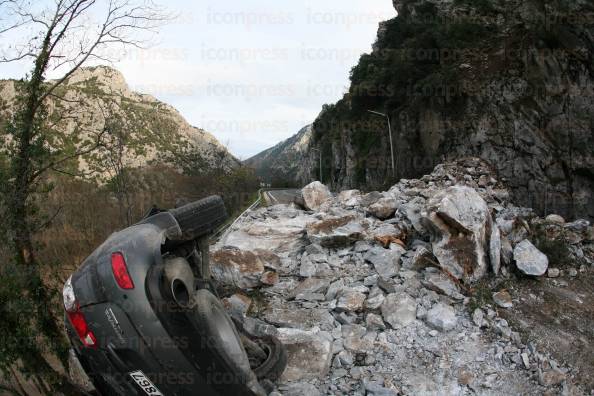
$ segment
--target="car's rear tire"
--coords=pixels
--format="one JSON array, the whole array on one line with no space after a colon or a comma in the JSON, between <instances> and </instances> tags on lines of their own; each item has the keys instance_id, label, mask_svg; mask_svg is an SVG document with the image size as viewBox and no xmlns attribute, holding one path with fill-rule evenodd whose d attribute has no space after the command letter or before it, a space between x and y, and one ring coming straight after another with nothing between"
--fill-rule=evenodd
<instances>
[{"instance_id":1,"label":"car's rear tire","mask_svg":"<svg viewBox=\"0 0 594 396\"><path fill-rule=\"evenodd\" d=\"M218 196L213 196L185 205L179 208L168 210L176 219L182 231L182 238L188 240L195 239L213 232L217 228L224 223L227 218L227 213L222 198Z\"/></svg>"},{"instance_id":2,"label":"car's rear tire","mask_svg":"<svg viewBox=\"0 0 594 396\"><path fill-rule=\"evenodd\" d=\"M245 384L256 394L265 394L259 383L255 374L251 369L248 357L242 344L236 328L221 302L208 290L202 289L195 292L189 309L188 319L201 336L202 341L211 352L213 356L219 357L223 365L229 373L234 375L237 382Z\"/></svg>"},{"instance_id":3,"label":"car's rear tire","mask_svg":"<svg viewBox=\"0 0 594 396\"><path fill-rule=\"evenodd\" d=\"M259 380L268 379L266 380L274 381L278 380L284 371L287 365L287 351L283 344L274 336L268 336L260 339L257 342L267 354L267 359L262 364L255 368L253 370Z\"/></svg>"}]
</instances>

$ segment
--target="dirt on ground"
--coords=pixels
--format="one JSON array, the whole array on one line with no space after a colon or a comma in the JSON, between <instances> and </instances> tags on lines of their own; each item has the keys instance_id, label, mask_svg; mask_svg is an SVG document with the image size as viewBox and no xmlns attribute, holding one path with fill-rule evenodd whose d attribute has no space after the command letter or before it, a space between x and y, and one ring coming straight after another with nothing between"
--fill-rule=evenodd
<instances>
[{"instance_id":1,"label":"dirt on ground","mask_svg":"<svg viewBox=\"0 0 594 396\"><path fill-rule=\"evenodd\" d=\"M528 340L536 344L537 349L548 353L561 364L572 368L569 377L571 383L586 392L594 392L594 270L582 268L575 277L568 276L569 270L564 270L559 278L542 277L537 279L520 278L508 284L510 291L515 298L514 305L512 309L501 309L499 313L518 331Z\"/></svg>"}]
</instances>

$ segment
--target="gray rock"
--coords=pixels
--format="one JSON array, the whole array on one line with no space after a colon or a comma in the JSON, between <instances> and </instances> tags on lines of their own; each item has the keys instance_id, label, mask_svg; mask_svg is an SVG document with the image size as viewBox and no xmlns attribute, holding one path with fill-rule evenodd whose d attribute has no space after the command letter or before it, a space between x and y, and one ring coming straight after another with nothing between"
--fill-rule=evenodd
<instances>
[{"instance_id":1,"label":"gray rock","mask_svg":"<svg viewBox=\"0 0 594 396\"><path fill-rule=\"evenodd\" d=\"M366 327L371 330L384 330L386 327L384 322L382 318L378 315L373 313L369 313L366 318Z\"/></svg>"},{"instance_id":2,"label":"gray rock","mask_svg":"<svg viewBox=\"0 0 594 396\"><path fill-rule=\"evenodd\" d=\"M374 396L396 396L400 393L398 391L384 387L383 381L381 382L376 381L372 381L364 377L363 381L363 385L366 391L370 394Z\"/></svg>"},{"instance_id":3,"label":"gray rock","mask_svg":"<svg viewBox=\"0 0 594 396\"><path fill-rule=\"evenodd\" d=\"M473 321L475 325L479 327L483 327L484 325L484 313L481 308L476 308L473 313L472 318Z\"/></svg>"},{"instance_id":4,"label":"gray rock","mask_svg":"<svg viewBox=\"0 0 594 396\"><path fill-rule=\"evenodd\" d=\"M499 307L504 308L511 308L513 307L513 303L512 298L510 294L507 290L503 290L496 293L493 293L493 300Z\"/></svg>"},{"instance_id":5,"label":"gray rock","mask_svg":"<svg viewBox=\"0 0 594 396\"><path fill-rule=\"evenodd\" d=\"M395 276L398 272L400 267L399 265L400 259L405 250L400 247L392 249L386 249L376 246L367 251L364 257L366 261L371 262L379 275L383 278L390 278Z\"/></svg>"},{"instance_id":6,"label":"gray rock","mask_svg":"<svg viewBox=\"0 0 594 396\"><path fill-rule=\"evenodd\" d=\"M311 293L324 293L328 290L329 286L329 281L325 279L317 278L308 278L303 281L296 286L288 295L289 299L293 298L297 298L299 295Z\"/></svg>"},{"instance_id":7,"label":"gray rock","mask_svg":"<svg viewBox=\"0 0 594 396\"><path fill-rule=\"evenodd\" d=\"M228 310L233 314L238 315L242 317L246 315L253 300L247 296L243 294L236 293L229 297L222 300L224 306Z\"/></svg>"},{"instance_id":8,"label":"gray rock","mask_svg":"<svg viewBox=\"0 0 594 396\"><path fill-rule=\"evenodd\" d=\"M306 246L305 250L308 255L321 255L325 254L325 252L323 248L319 245L315 244L311 244L307 246Z\"/></svg>"},{"instance_id":9,"label":"gray rock","mask_svg":"<svg viewBox=\"0 0 594 396\"><path fill-rule=\"evenodd\" d=\"M298 383L293 383L279 386L279 389L283 394L278 396L321 396L320 391L313 385L309 383L305 382L296 382Z\"/></svg>"},{"instance_id":10,"label":"gray rock","mask_svg":"<svg viewBox=\"0 0 594 396\"><path fill-rule=\"evenodd\" d=\"M440 272L425 271L425 279L421 282L425 287L429 289L453 298L460 300L464 299L464 297L459 291L458 287L454 281L448 276Z\"/></svg>"},{"instance_id":11,"label":"gray rock","mask_svg":"<svg viewBox=\"0 0 594 396\"><path fill-rule=\"evenodd\" d=\"M354 361L354 358L351 352L344 350L339 353L338 353L337 357L339 360L342 366L347 368L353 365Z\"/></svg>"},{"instance_id":12,"label":"gray rock","mask_svg":"<svg viewBox=\"0 0 594 396\"><path fill-rule=\"evenodd\" d=\"M333 326L334 319L330 313L325 309L307 309L292 307L268 307L263 314L263 319L267 322L276 326L306 330L308 330L317 326L327 329L331 329Z\"/></svg>"},{"instance_id":13,"label":"gray rock","mask_svg":"<svg viewBox=\"0 0 594 396\"><path fill-rule=\"evenodd\" d=\"M370 206L379 200L383 197L382 194L376 191L374 191L369 193L362 196L360 201L360 205L364 207Z\"/></svg>"},{"instance_id":14,"label":"gray rock","mask_svg":"<svg viewBox=\"0 0 594 396\"><path fill-rule=\"evenodd\" d=\"M354 246L353 250L358 253L363 253L367 251L372 248L371 244L365 241L357 241Z\"/></svg>"},{"instance_id":15,"label":"gray rock","mask_svg":"<svg viewBox=\"0 0 594 396\"><path fill-rule=\"evenodd\" d=\"M306 209L315 211L319 209L322 204L331 198L331 194L328 188L317 180L304 187L301 192L303 197Z\"/></svg>"},{"instance_id":16,"label":"gray rock","mask_svg":"<svg viewBox=\"0 0 594 396\"><path fill-rule=\"evenodd\" d=\"M415 300L406 293L395 293L387 296L381 307L382 315L385 321L390 324L393 328L397 329L408 326L416 320L416 311L417 305Z\"/></svg>"},{"instance_id":17,"label":"gray rock","mask_svg":"<svg viewBox=\"0 0 594 396\"><path fill-rule=\"evenodd\" d=\"M315 276L318 271L317 265L309 258L307 254L304 254L301 259L300 271L299 272L300 276L305 277L310 277Z\"/></svg>"},{"instance_id":18,"label":"gray rock","mask_svg":"<svg viewBox=\"0 0 594 396\"><path fill-rule=\"evenodd\" d=\"M278 338L286 348L288 358L287 367L283 373L281 379L282 382L297 381L307 379L324 378L329 371L332 360L332 349L331 334L314 329L307 331L303 330L280 328Z\"/></svg>"},{"instance_id":19,"label":"gray rock","mask_svg":"<svg viewBox=\"0 0 594 396\"><path fill-rule=\"evenodd\" d=\"M340 279L330 284L331 285L327 288L326 299L328 301L332 300L336 298L338 293L345 287L344 280Z\"/></svg>"},{"instance_id":20,"label":"gray rock","mask_svg":"<svg viewBox=\"0 0 594 396\"><path fill-rule=\"evenodd\" d=\"M360 204L361 196L361 192L358 190L346 190L340 192L337 197L339 202L341 203L346 207L358 206Z\"/></svg>"},{"instance_id":21,"label":"gray rock","mask_svg":"<svg viewBox=\"0 0 594 396\"><path fill-rule=\"evenodd\" d=\"M562 216L554 214L553 214L546 216L545 220L550 223L562 225L565 224L565 220Z\"/></svg>"},{"instance_id":22,"label":"gray rock","mask_svg":"<svg viewBox=\"0 0 594 396\"><path fill-rule=\"evenodd\" d=\"M367 299L364 304L366 309L374 310L380 308L380 307L383 303L385 301L385 297L383 293L379 287L374 287L370 292Z\"/></svg>"},{"instance_id":23,"label":"gray rock","mask_svg":"<svg viewBox=\"0 0 594 396\"><path fill-rule=\"evenodd\" d=\"M386 279L381 277L378 280L377 285L380 289L389 294L395 292L396 290L394 282L390 279Z\"/></svg>"},{"instance_id":24,"label":"gray rock","mask_svg":"<svg viewBox=\"0 0 594 396\"><path fill-rule=\"evenodd\" d=\"M455 311L451 306L442 303L438 303L432 308L428 311L426 319L427 324L436 329L440 331L449 331L455 328L457 324L457 319Z\"/></svg>"},{"instance_id":25,"label":"gray rock","mask_svg":"<svg viewBox=\"0 0 594 396\"><path fill-rule=\"evenodd\" d=\"M307 225L306 229L309 241L327 248L338 248L347 246L359 240L364 239L366 230L362 224L367 220L350 216L332 217L326 218L320 221Z\"/></svg>"},{"instance_id":26,"label":"gray rock","mask_svg":"<svg viewBox=\"0 0 594 396\"><path fill-rule=\"evenodd\" d=\"M501 236L499 228L496 223L492 223L492 231L490 236L489 247L489 256L492 270L495 275L499 274L501 263L501 255L502 247Z\"/></svg>"},{"instance_id":27,"label":"gray rock","mask_svg":"<svg viewBox=\"0 0 594 396\"><path fill-rule=\"evenodd\" d=\"M361 311L366 298L366 295L358 291L349 288L341 290L338 294L338 301L336 307L336 311L356 312Z\"/></svg>"},{"instance_id":28,"label":"gray rock","mask_svg":"<svg viewBox=\"0 0 594 396\"><path fill-rule=\"evenodd\" d=\"M367 210L369 213L381 220L387 219L393 216L396 210L396 206L397 204L395 199L388 197L384 197L368 207Z\"/></svg>"},{"instance_id":29,"label":"gray rock","mask_svg":"<svg viewBox=\"0 0 594 396\"><path fill-rule=\"evenodd\" d=\"M548 257L541 252L528 240L524 240L514 247L514 259L519 270L527 275L536 276L540 276L546 273L548 266Z\"/></svg>"},{"instance_id":30,"label":"gray rock","mask_svg":"<svg viewBox=\"0 0 594 396\"><path fill-rule=\"evenodd\" d=\"M503 236L501 236L501 260L504 264L509 265L511 264L513 257L513 248L510 241L507 237Z\"/></svg>"},{"instance_id":31,"label":"gray rock","mask_svg":"<svg viewBox=\"0 0 594 396\"><path fill-rule=\"evenodd\" d=\"M420 233L427 233L421 221L422 217L422 212L425 205L425 200L421 197L416 197L400 207L407 218L411 223L416 231Z\"/></svg>"},{"instance_id":32,"label":"gray rock","mask_svg":"<svg viewBox=\"0 0 594 396\"><path fill-rule=\"evenodd\" d=\"M345 349L358 353L365 353L370 351L373 347L373 340L367 337L367 329L363 326L352 324L347 324L342 326L342 333L344 344Z\"/></svg>"},{"instance_id":33,"label":"gray rock","mask_svg":"<svg viewBox=\"0 0 594 396\"><path fill-rule=\"evenodd\" d=\"M261 279L267 265L272 259L276 265L278 258L275 254L269 251L262 250L246 251L233 248L227 247L222 249L214 251L211 255L211 266L213 277L218 281L224 284L233 285L243 288L253 288L261 285Z\"/></svg>"},{"instance_id":34,"label":"gray rock","mask_svg":"<svg viewBox=\"0 0 594 396\"><path fill-rule=\"evenodd\" d=\"M433 253L438 259L440 266L459 279L463 279L468 282L473 282L483 277L487 271L487 254L484 247L488 245L488 231L493 223L489 209L485 201L474 189L463 186L454 186L440 192L431 198L423 215L423 221L429 225L434 232L433 244Z\"/></svg>"}]
</instances>

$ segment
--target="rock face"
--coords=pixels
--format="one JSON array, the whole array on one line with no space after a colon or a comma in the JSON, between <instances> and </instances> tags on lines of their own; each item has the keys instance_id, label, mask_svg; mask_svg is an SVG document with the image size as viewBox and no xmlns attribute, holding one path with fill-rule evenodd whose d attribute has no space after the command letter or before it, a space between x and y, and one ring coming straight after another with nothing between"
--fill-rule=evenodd
<instances>
[{"instance_id":1,"label":"rock face","mask_svg":"<svg viewBox=\"0 0 594 396\"><path fill-rule=\"evenodd\" d=\"M300 160L307 150L309 145L312 134L312 126L308 125L303 128L294 136L244 161L245 165L255 169L256 175L261 177L266 181L273 183L277 182L285 182L294 178L295 174L299 171Z\"/></svg>"},{"instance_id":2,"label":"rock face","mask_svg":"<svg viewBox=\"0 0 594 396\"><path fill-rule=\"evenodd\" d=\"M305 205L306 208L310 210L316 210L326 201L332 196L328 188L320 182L316 181L309 184L302 189L302 194Z\"/></svg>"},{"instance_id":3,"label":"rock face","mask_svg":"<svg viewBox=\"0 0 594 396\"><path fill-rule=\"evenodd\" d=\"M489 240L491 236L492 219L486 203L480 195L472 188L460 186L453 186L436 195L429 201L427 210L423 216L427 228L433 230L433 252L442 267L457 278L471 282L483 277L487 271L488 265L485 249L489 244Z\"/></svg>"},{"instance_id":4,"label":"rock face","mask_svg":"<svg viewBox=\"0 0 594 396\"><path fill-rule=\"evenodd\" d=\"M125 140L125 148L123 152L123 166L133 168L154 164L179 165L172 161L183 154L200 160L203 170L213 169L228 171L240 165L239 161L231 155L223 145L209 132L192 126L172 107L148 95L132 91L119 71L106 66L80 68L65 83L61 95L67 100L58 102L50 98L48 109L59 108L62 113L70 115L54 129L64 134L64 140L72 139L72 134L77 133L77 141L95 140L97 135L105 128L117 127L107 123L119 121L125 126L122 133ZM0 80L0 123L5 114L3 103L8 111L14 106L16 81ZM99 150L92 155L83 156L79 164L80 171L95 170L105 159L106 152ZM100 172L96 175L101 179L113 177L107 173ZM71 116L76 117L76 122L71 122Z\"/></svg>"},{"instance_id":5,"label":"rock face","mask_svg":"<svg viewBox=\"0 0 594 396\"><path fill-rule=\"evenodd\" d=\"M519 270L528 275L537 276L541 276L545 274L548 268L548 257L541 252L528 240L524 240L514 247L514 259Z\"/></svg>"},{"instance_id":6,"label":"rock face","mask_svg":"<svg viewBox=\"0 0 594 396\"><path fill-rule=\"evenodd\" d=\"M517 0L493 1L397 0L398 16L382 24L372 53L364 55L352 74L350 91L338 103L324 107L314 124L310 149L299 165L298 179L305 183L318 175L318 153L313 148L330 151L323 171L333 190L356 188L368 190L378 188L391 174L390 145L387 133L369 133L385 130L385 119L368 114L369 107L383 109L390 116L395 142L396 179L418 177L430 171L437 163L472 156L487 160L508 183L516 205L534 208L540 215L551 211L569 219L580 217L594 219L594 173L594 142L590 122L594 117L594 63L587 61L593 57L592 24L580 22L578 16L591 14L591 4L586 1L563 1L547 4ZM445 48L472 48L473 56L459 56L444 62L428 62L429 57L386 57L385 53L425 54ZM577 18L565 18L552 29L542 29L542 25L552 15L571 15ZM383 95L377 92L377 75L382 74ZM372 125L372 128L345 128L344 125ZM427 48L427 42L440 42L439 48ZM441 21L455 21L455 30ZM510 53L529 54L509 59ZM499 37L494 46L493 36ZM419 40L421 36L433 41Z\"/></svg>"}]
</instances>

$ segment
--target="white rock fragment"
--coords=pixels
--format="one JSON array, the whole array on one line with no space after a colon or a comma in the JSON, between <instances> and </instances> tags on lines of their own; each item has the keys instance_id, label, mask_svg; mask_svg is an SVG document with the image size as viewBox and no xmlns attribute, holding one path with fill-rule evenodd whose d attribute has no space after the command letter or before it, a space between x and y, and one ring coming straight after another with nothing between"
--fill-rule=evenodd
<instances>
[{"instance_id":1,"label":"white rock fragment","mask_svg":"<svg viewBox=\"0 0 594 396\"><path fill-rule=\"evenodd\" d=\"M417 305L415 300L407 294L402 292L403 293L389 294L381 306L382 315L385 321L390 324L393 328L397 329L408 326L416 320L416 311Z\"/></svg>"},{"instance_id":2,"label":"white rock fragment","mask_svg":"<svg viewBox=\"0 0 594 396\"><path fill-rule=\"evenodd\" d=\"M455 328L457 324L457 319L455 311L451 306L442 303L438 303L432 308L428 312L426 318L426 322L432 327L440 331L444 332L449 331Z\"/></svg>"},{"instance_id":3,"label":"white rock fragment","mask_svg":"<svg viewBox=\"0 0 594 396\"><path fill-rule=\"evenodd\" d=\"M514 248L514 259L519 270L527 275L536 276L541 276L546 273L548 266L548 259L546 255L541 252L529 241L525 239Z\"/></svg>"},{"instance_id":4,"label":"white rock fragment","mask_svg":"<svg viewBox=\"0 0 594 396\"><path fill-rule=\"evenodd\" d=\"M323 185L320 181L315 181L306 186L301 190L306 209L317 211L322 204L331 198L331 194L327 186Z\"/></svg>"}]
</instances>

